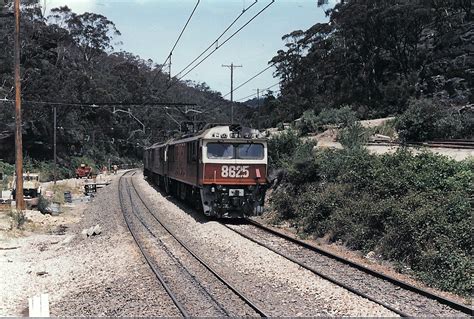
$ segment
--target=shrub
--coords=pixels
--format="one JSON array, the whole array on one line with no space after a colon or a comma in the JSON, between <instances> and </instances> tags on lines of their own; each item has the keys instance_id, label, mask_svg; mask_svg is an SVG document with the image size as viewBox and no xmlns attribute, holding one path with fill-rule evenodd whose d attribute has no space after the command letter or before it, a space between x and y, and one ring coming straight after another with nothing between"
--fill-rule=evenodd
<instances>
[{"instance_id":1,"label":"shrub","mask_svg":"<svg viewBox=\"0 0 474 319\"><path fill-rule=\"evenodd\" d=\"M269 163L270 167L275 168L280 168L284 166L284 161L288 159L295 151L298 146L302 143L296 131L292 130L287 130L269 139L268 143L269 157Z\"/></svg>"},{"instance_id":2,"label":"shrub","mask_svg":"<svg viewBox=\"0 0 474 319\"><path fill-rule=\"evenodd\" d=\"M344 185L334 184L330 184L322 186L315 183L306 185L302 190L293 200L295 214L298 215L300 228L306 233L312 234L318 236L322 236L330 230L327 225L327 221L339 206L343 206L346 201L345 193L346 191Z\"/></svg>"},{"instance_id":3,"label":"shrub","mask_svg":"<svg viewBox=\"0 0 474 319\"><path fill-rule=\"evenodd\" d=\"M3 181L0 181L0 191L3 187L5 190L8 186L8 181L9 183L8 177L12 177L14 175L15 169L14 165L9 164L4 162L0 160L0 173L4 174L3 175Z\"/></svg>"},{"instance_id":4,"label":"shrub","mask_svg":"<svg viewBox=\"0 0 474 319\"><path fill-rule=\"evenodd\" d=\"M435 136L435 123L437 118L444 116L444 111L441 105L435 101L431 100L423 99L421 100L411 100L406 111L398 117L396 124L397 130L402 141L421 141L431 139Z\"/></svg>"},{"instance_id":5,"label":"shrub","mask_svg":"<svg viewBox=\"0 0 474 319\"><path fill-rule=\"evenodd\" d=\"M286 158L283 162L285 174L272 199L273 207L282 219L292 219L303 233L329 237L332 241L340 240L351 248L366 251L375 250L389 260L412 269L414 275L431 285L464 295L470 295L471 269L472 238L471 234L472 214L471 198L473 193L474 159L457 162L446 157L426 152L416 155L405 149L401 149L394 153L378 156L370 154L363 148L348 148L341 150L320 150L313 156L300 144L293 148L294 162Z\"/></svg>"},{"instance_id":6,"label":"shrub","mask_svg":"<svg viewBox=\"0 0 474 319\"><path fill-rule=\"evenodd\" d=\"M368 140L368 131L358 122L353 122L346 127L339 131L338 140L345 148L354 149L363 149L364 145Z\"/></svg>"},{"instance_id":7,"label":"shrub","mask_svg":"<svg viewBox=\"0 0 474 319\"><path fill-rule=\"evenodd\" d=\"M286 171L287 180L296 185L315 181L319 178L317 166L314 155L314 151L315 143L311 142L305 142L298 145L295 150L292 156L285 159L283 163Z\"/></svg>"},{"instance_id":8,"label":"shrub","mask_svg":"<svg viewBox=\"0 0 474 319\"><path fill-rule=\"evenodd\" d=\"M353 123L357 120L357 113L353 111L351 107L346 105L338 109L332 108L326 108L322 109L320 113L316 115L313 110L307 111L304 112L299 123L297 127L301 132L302 134L306 134L310 132L318 132L324 130L324 126L329 125L336 125L341 127L345 127Z\"/></svg>"},{"instance_id":9,"label":"shrub","mask_svg":"<svg viewBox=\"0 0 474 319\"><path fill-rule=\"evenodd\" d=\"M295 193L294 189L291 185L287 184L281 187L280 187L274 191L270 200L273 210L279 212L278 216L279 216L278 220L286 220L291 219L295 217L295 212L292 202L293 204Z\"/></svg>"},{"instance_id":10,"label":"shrub","mask_svg":"<svg viewBox=\"0 0 474 319\"><path fill-rule=\"evenodd\" d=\"M407 109L403 114L399 116L396 122L396 128L399 134L400 140L404 142L421 141L444 138L472 138L474 130L474 115L472 111L458 112L436 100L424 99L419 100L411 100Z\"/></svg>"},{"instance_id":11,"label":"shrub","mask_svg":"<svg viewBox=\"0 0 474 319\"><path fill-rule=\"evenodd\" d=\"M19 229L23 228L22 227L27 221L26 215L25 215L24 211L20 210L12 210L9 214L9 215L12 219L11 229L15 228Z\"/></svg>"}]
</instances>

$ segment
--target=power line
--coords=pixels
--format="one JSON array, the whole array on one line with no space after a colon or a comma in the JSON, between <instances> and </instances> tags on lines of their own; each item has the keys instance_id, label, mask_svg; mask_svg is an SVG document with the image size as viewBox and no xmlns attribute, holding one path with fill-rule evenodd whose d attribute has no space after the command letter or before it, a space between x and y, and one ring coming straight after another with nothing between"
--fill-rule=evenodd
<instances>
[{"instance_id":1,"label":"power line","mask_svg":"<svg viewBox=\"0 0 474 319\"><path fill-rule=\"evenodd\" d=\"M178 81L180 80L192 71L202 63L220 48L237 34L249 24L262 13L276 1L272 0L272 1L256 14L242 26L226 39L212 51L202 59L193 67L189 70L183 75L176 80ZM172 84L167 88L169 89L173 84Z\"/></svg>"},{"instance_id":2,"label":"power line","mask_svg":"<svg viewBox=\"0 0 474 319\"><path fill-rule=\"evenodd\" d=\"M66 106L89 107L95 108L98 107L131 106L161 106L165 107L170 106L176 107L185 106L197 106L197 103L172 102L139 102L135 103L131 102L90 102L86 103L66 102L57 102L43 101L27 100L23 100L23 104L36 104L52 106ZM14 100L8 99L0 99L0 102L14 102Z\"/></svg>"},{"instance_id":3,"label":"power line","mask_svg":"<svg viewBox=\"0 0 474 319\"><path fill-rule=\"evenodd\" d=\"M242 11L232 22L207 48L203 51L192 61L184 68L175 75L178 76L188 68L202 56L214 45L218 46L218 42L231 27L241 18L244 13L245 13L251 8L259 1L255 0L251 5L246 8L245 7Z\"/></svg>"},{"instance_id":4,"label":"power line","mask_svg":"<svg viewBox=\"0 0 474 319\"><path fill-rule=\"evenodd\" d=\"M200 2L200 0L198 0L195 6L192 11L179 35L166 59L160 67L160 68L155 74L153 78L150 83L149 88L151 88L157 77L159 72L162 71L163 68L166 64L167 61L172 59L171 58L172 54L178 43L188 25L198 6ZM171 61L170 60L169 70L169 78L171 81Z\"/></svg>"},{"instance_id":5,"label":"power line","mask_svg":"<svg viewBox=\"0 0 474 319\"><path fill-rule=\"evenodd\" d=\"M266 88L261 90L261 92L266 91L280 84L279 82L277 83L276 83ZM253 93L253 94L247 96L236 101L238 102L244 100L245 100L256 95L257 95L257 93ZM279 91L274 91L276 92L280 91L278 90Z\"/></svg>"},{"instance_id":6,"label":"power line","mask_svg":"<svg viewBox=\"0 0 474 319\"><path fill-rule=\"evenodd\" d=\"M167 61L172 59L171 58L172 54L182 36L189 23L197 8L200 2L200 0L198 0L186 22L186 23L182 29L180 34L179 35L170 52L164 63L161 65L165 65ZM170 65L171 65L171 61L170 61Z\"/></svg>"},{"instance_id":7,"label":"power line","mask_svg":"<svg viewBox=\"0 0 474 319\"><path fill-rule=\"evenodd\" d=\"M233 88L233 93L234 92L248 83L275 65L273 64L270 65L250 78L246 81L238 86L234 89ZM230 92L229 92L223 96L222 97L224 98L230 94L232 93L232 91Z\"/></svg>"}]
</instances>

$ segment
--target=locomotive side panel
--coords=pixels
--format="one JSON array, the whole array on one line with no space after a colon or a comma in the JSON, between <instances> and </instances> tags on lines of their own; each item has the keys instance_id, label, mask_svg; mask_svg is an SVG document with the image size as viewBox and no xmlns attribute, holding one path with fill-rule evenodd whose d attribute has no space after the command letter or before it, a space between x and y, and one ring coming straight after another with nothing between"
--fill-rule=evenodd
<instances>
[{"instance_id":1,"label":"locomotive side panel","mask_svg":"<svg viewBox=\"0 0 474 319\"><path fill-rule=\"evenodd\" d=\"M193 141L171 145L169 147L169 162L168 177L174 180L193 186L198 186L199 177L198 158L198 147L197 149L198 141Z\"/></svg>"}]
</instances>

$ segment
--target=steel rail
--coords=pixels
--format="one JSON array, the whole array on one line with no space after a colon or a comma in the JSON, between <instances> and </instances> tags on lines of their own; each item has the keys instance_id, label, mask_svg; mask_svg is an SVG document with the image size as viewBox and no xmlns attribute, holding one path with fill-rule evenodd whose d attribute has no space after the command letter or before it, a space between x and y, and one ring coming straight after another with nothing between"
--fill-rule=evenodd
<instances>
[{"instance_id":1,"label":"steel rail","mask_svg":"<svg viewBox=\"0 0 474 319\"><path fill-rule=\"evenodd\" d=\"M371 146L403 146L416 147L414 148L421 147L436 148L459 149L470 150L474 149L474 142L470 141L459 142L453 141L437 141L415 142L409 142L404 144L397 142L373 141L364 144Z\"/></svg>"},{"instance_id":2,"label":"steel rail","mask_svg":"<svg viewBox=\"0 0 474 319\"><path fill-rule=\"evenodd\" d=\"M294 263L306 269L320 277L333 283L359 296L367 299L382 306L391 311L403 317L409 317L411 316L395 308L364 293L354 288L347 285L336 279L326 275L312 267L305 264L292 257L277 250L253 238L242 232L232 228L225 224L221 222L222 225L243 237L273 252Z\"/></svg>"},{"instance_id":3,"label":"steel rail","mask_svg":"<svg viewBox=\"0 0 474 319\"><path fill-rule=\"evenodd\" d=\"M400 287L436 301L449 307L469 315L473 315L473 309L454 300L440 296L425 289L417 287L408 283L369 268L363 265L337 255L333 253L283 233L246 217L245 221L254 226L305 248L320 254L333 259L364 272L375 277L385 280Z\"/></svg>"},{"instance_id":4,"label":"steel rail","mask_svg":"<svg viewBox=\"0 0 474 319\"><path fill-rule=\"evenodd\" d=\"M165 281L163 276L159 270L152 264L151 258L146 252L142 245L139 241L136 235L131 228L130 222L126 216L126 211L122 194L121 189L122 182L122 178L126 175L132 171L127 171L119 178L118 185L119 201L126 225L145 260L165 290L168 294L179 311L183 317L187 318L191 317L189 315L170 288Z\"/></svg>"},{"instance_id":5,"label":"steel rail","mask_svg":"<svg viewBox=\"0 0 474 319\"><path fill-rule=\"evenodd\" d=\"M200 289L204 290L211 300L215 303L225 316L229 316L227 311L211 294L200 282L196 280L194 275L190 273L177 257L176 258L171 251L166 245L161 238L158 237L146 223L142 218L136 211L139 211L137 207L133 201L132 195L129 187L127 187L127 192L130 198L133 213L138 220L151 236L157 240L160 241L169 257L175 261L187 274L199 287Z\"/></svg>"},{"instance_id":6,"label":"steel rail","mask_svg":"<svg viewBox=\"0 0 474 319\"><path fill-rule=\"evenodd\" d=\"M187 251L207 269L220 281L236 294L240 298L256 312L262 317L271 317L266 314L264 310L261 309L256 305L244 294L235 288L231 283L224 279L221 275L202 259L187 245L174 234L153 212L149 207L138 191L132 178L131 183L132 187L145 208L146 208L153 218Z\"/></svg>"}]
</instances>

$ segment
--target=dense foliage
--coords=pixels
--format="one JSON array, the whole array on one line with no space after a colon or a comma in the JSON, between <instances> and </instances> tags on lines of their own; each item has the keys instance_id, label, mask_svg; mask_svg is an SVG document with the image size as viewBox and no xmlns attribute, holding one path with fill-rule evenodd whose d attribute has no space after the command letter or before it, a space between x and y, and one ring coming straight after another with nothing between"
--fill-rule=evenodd
<instances>
[{"instance_id":1,"label":"dense foliage","mask_svg":"<svg viewBox=\"0 0 474 319\"><path fill-rule=\"evenodd\" d=\"M22 2L21 61L25 154L35 160L48 161L52 159L53 125L52 105L32 102L37 101L62 102L66 104L58 106L58 150L60 166L68 167L72 157L87 157L102 165L110 161L119 163L124 159L140 158L142 147L167 138L180 130L179 122L195 120L213 122L228 122L231 104L203 83L196 83L168 80L168 75L161 71L161 66L125 51L113 51L120 34L117 26L103 15L92 13L76 14L67 7L52 9L50 16L44 17L38 0L26 0ZM12 99L14 95L13 82L13 21L11 17L0 18L0 98ZM13 103L0 101L0 158L13 162ZM139 106L147 102L178 102L198 104L191 113L184 108ZM118 103L139 105L95 108L77 106L70 103Z\"/></svg>"},{"instance_id":2,"label":"dense foliage","mask_svg":"<svg viewBox=\"0 0 474 319\"><path fill-rule=\"evenodd\" d=\"M325 130L329 126L346 126L351 123L355 122L357 120L357 116L356 112L351 109L351 107L346 105L340 108L332 109L326 108L322 109L320 113L316 115L315 110L309 110L304 112L303 115L298 123L297 127L301 132L303 134L310 132L321 132Z\"/></svg>"},{"instance_id":3,"label":"dense foliage","mask_svg":"<svg viewBox=\"0 0 474 319\"><path fill-rule=\"evenodd\" d=\"M438 138L460 138L473 137L474 133L474 117L472 111L458 110L454 110L436 100L413 100L409 102L408 109L402 114L398 118L396 122L396 128L402 141L417 141L430 140Z\"/></svg>"},{"instance_id":4,"label":"dense foliage","mask_svg":"<svg viewBox=\"0 0 474 319\"><path fill-rule=\"evenodd\" d=\"M298 118L306 111L317 115L324 110L350 105L361 119L400 114L407 110L409 99L437 99L440 104L454 112L463 106L474 102L473 87L474 52L473 39L473 6L470 0L441 1L437 0L342 0L328 12L329 22L319 23L304 31L298 30L284 36L285 46L271 61L277 68L276 75L280 77L281 95L278 99L271 97L262 104L263 120L270 125ZM469 113L472 119L474 114L471 106Z\"/></svg>"},{"instance_id":5,"label":"dense foliage","mask_svg":"<svg viewBox=\"0 0 474 319\"><path fill-rule=\"evenodd\" d=\"M306 144L290 133L273 138L272 144L281 168L278 184L272 196L272 205L279 219L289 219L296 225L301 233L327 238L331 241L341 241L350 248L365 251L374 251L384 258L399 264L401 269L420 278L428 284L445 290L467 295L471 294L472 244L471 236L472 206L470 199L473 195L474 161L470 160L459 162L429 153L415 155L405 150L399 150L394 154L372 155L362 148L353 147L342 150L322 150L315 152L308 151ZM290 155L289 151L298 154L295 161L285 160Z\"/></svg>"}]
</instances>

